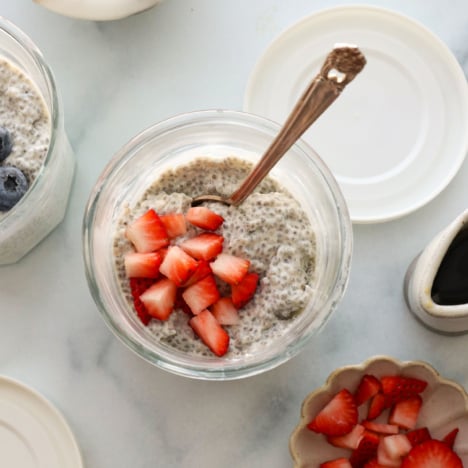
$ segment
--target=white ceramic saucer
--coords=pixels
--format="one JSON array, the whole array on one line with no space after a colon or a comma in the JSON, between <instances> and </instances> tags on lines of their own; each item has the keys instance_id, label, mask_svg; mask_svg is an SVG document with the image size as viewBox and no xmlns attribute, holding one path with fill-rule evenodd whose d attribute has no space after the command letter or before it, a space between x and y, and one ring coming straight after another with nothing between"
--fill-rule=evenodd
<instances>
[{"instance_id":1,"label":"white ceramic saucer","mask_svg":"<svg viewBox=\"0 0 468 468\"><path fill-rule=\"evenodd\" d=\"M364 6L344 6L321 11L305 18L282 33L269 47L254 68L247 87L244 105L245 110L282 123L304 89L318 72L325 57L337 42L356 44L366 56L367 65L336 101L304 135L304 139L321 155L336 177L346 199L353 222L366 223L390 220L409 213L426 204L444 189L460 168L468 149L468 90L464 73L447 46L425 27L402 15L380 8Z\"/></svg>"},{"instance_id":2,"label":"white ceramic saucer","mask_svg":"<svg viewBox=\"0 0 468 468\"><path fill-rule=\"evenodd\" d=\"M0 466L15 468L83 468L82 460L78 446L68 425L63 417L54 406L37 392L15 380L0 375Z\"/></svg>"}]
</instances>

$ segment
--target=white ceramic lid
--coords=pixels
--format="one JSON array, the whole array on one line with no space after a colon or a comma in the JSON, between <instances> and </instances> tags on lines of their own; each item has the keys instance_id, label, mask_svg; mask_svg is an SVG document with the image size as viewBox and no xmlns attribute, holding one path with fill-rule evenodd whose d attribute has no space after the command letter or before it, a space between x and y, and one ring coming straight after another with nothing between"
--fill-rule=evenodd
<instances>
[{"instance_id":1,"label":"white ceramic lid","mask_svg":"<svg viewBox=\"0 0 468 468\"><path fill-rule=\"evenodd\" d=\"M71 431L64 418L52 404L34 390L12 379L0 376L0 466L15 468L83 468L82 460L77 444Z\"/></svg>"},{"instance_id":2,"label":"white ceramic lid","mask_svg":"<svg viewBox=\"0 0 468 468\"><path fill-rule=\"evenodd\" d=\"M448 47L426 28L405 16L381 8L362 6L344 6L321 11L305 18L285 31L270 45L253 70L246 91L244 109L282 123L303 91L318 72L327 54L338 43L356 44L366 56L367 65L336 101L303 136L326 162L337 179L348 205L353 222L368 223L390 220L409 213L426 204L445 188L461 166L468 148L468 89L464 73Z\"/></svg>"}]
</instances>

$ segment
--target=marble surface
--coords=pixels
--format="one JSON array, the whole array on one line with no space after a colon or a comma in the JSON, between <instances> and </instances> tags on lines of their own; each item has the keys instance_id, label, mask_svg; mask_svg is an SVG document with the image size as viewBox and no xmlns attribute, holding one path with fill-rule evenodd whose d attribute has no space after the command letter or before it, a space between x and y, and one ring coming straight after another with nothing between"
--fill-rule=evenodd
<instances>
[{"instance_id":1,"label":"marble surface","mask_svg":"<svg viewBox=\"0 0 468 468\"><path fill-rule=\"evenodd\" d=\"M430 363L444 375L468 387L467 336L447 337L428 331L407 312L402 293L402 283L407 266L432 237L465 209L468 195L468 161L450 184L434 201L407 217L379 225L356 225L353 264L348 290L338 309L323 331L296 357L276 369L256 377L240 381L214 383L185 379L157 369L133 354L112 335L100 317L86 286L81 255L81 220L88 193L108 159L129 138L152 123L181 112L207 108L241 109L246 82L252 67L274 37L305 15L339 3L331 0L235 0L166 0L154 9L127 19L103 24L69 19L52 13L26 0L0 0L0 13L17 24L37 43L54 71L63 98L67 130L77 155L77 171L68 211L64 222L20 263L0 269L0 373L20 380L40 391L64 413L76 436L87 468L214 467L291 467L288 438L299 419L300 404L306 395L320 385L336 366L358 363L375 354L388 354L401 359L421 359ZM422 22L445 41L468 74L468 7L465 0L383 0L370 3L400 11Z\"/></svg>"}]
</instances>

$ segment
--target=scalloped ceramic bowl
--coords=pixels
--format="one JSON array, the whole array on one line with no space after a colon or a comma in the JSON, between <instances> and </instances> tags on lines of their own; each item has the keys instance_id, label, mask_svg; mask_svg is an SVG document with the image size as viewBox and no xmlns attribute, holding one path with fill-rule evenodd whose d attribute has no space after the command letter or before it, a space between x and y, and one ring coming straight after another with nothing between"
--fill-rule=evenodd
<instances>
[{"instance_id":1,"label":"scalloped ceramic bowl","mask_svg":"<svg viewBox=\"0 0 468 468\"><path fill-rule=\"evenodd\" d=\"M433 438L441 438L457 426L459 430L454 449L462 460L465 466L468 466L468 396L465 390L459 384L441 377L437 371L427 363L420 361L407 361L403 362L389 357L379 356L366 361L362 364L343 367L332 372L324 385L307 396L302 404L301 419L290 437L289 446L295 468L316 468L325 461L336 458L349 456L349 451L331 446L326 441L323 435L314 433L307 428L307 424L343 386L353 393L364 374L372 374L378 377L386 375L401 375L415 377L427 381L428 385L422 396L424 402L418 420L418 427L427 426Z\"/></svg>"}]
</instances>

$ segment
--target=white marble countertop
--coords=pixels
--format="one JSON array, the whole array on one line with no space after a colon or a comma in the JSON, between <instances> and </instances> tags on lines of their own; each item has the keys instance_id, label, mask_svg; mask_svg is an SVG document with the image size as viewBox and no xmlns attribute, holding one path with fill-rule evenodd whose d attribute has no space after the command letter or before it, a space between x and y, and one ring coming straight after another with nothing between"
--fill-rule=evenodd
<instances>
[{"instance_id":1,"label":"white marble countertop","mask_svg":"<svg viewBox=\"0 0 468 468\"><path fill-rule=\"evenodd\" d=\"M421 359L430 363L443 374L468 388L467 336L447 337L428 331L407 312L402 293L403 276L410 261L429 240L466 208L468 193L468 161L443 193L422 209L399 220L376 225L355 225L355 245L351 278L343 302L321 333L295 358L268 373L241 381L214 383L184 379L153 367L131 352L113 336L100 317L86 286L81 253L81 225L83 210L93 183L112 154L137 132L155 122L180 112L208 108L241 109L247 79L253 66L272 39L286 27L313 11L340 3L332 0L235 0L167 0L150 11L118 22L96 23L69 19L49 12L27 0L0 0L0 13L23 29L38 45L55 73L65 107L66 128L76 153L77 171L68 212L63 223L18 264L0 268L0 373L21 380L44 394L65 414L80 444L86 468L205 467L291 467L287 440L299 418L300 405L306 394L322 384L334 367L355 364L377 354L388 354L404 360ZM468 73L468 7L465 0L381 0L367 3L391 8L419 20L445 41Z\"/></svg>"}]
</instances>

